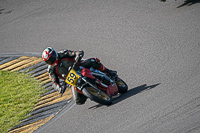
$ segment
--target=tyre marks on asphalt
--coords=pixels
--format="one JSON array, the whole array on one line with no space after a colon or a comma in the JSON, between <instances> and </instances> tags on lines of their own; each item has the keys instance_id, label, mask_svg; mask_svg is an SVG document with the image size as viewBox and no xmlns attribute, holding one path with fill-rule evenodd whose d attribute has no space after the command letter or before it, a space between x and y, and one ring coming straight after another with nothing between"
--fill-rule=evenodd
<instances>
[{"instance_id":1,"label":"tyre marks on asphalt","mask_svg":"<svg viewBox=\"0 0 200 133\"><path fill-rule=\"evenodd\" d=\"M41 95L41 99L40 97L38 104L37 102L31 113L28 114L29 117L19 122L19 124L8 131L9 133L18 132L33 132L46 123L50 120L64 108L70 102L72 97L71 91L68 87L62 97L60 95L51 85L51 81L48 74L47 69L47 65L43 62L41 58L33 56L34 57L24 56L15 56L11 57L7 56L3 56L1 57L0 58L0 69L3 70L14 71L21 72L25 72L26 74L30 74L31 76L32 77L40 81L44 88L47 92Z\"/></svg>"}]
</instances>

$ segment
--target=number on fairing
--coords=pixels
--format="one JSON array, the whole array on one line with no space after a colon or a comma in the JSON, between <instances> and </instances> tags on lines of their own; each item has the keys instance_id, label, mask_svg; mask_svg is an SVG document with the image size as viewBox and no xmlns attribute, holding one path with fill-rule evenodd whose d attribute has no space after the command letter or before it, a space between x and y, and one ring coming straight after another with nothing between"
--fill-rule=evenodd
<instances>
[{"instance_id":1,"label":"number on fairing","mask_svg":"<svg viewBox=\"0 0 200 133\"><path fill-rule=\"evenodd\" d=\"M80 79L80 77L76 72L74 69L72 69L67 76L67 78L65 80L66 83L71 85L75 87L76 83L79 77Z\"/></svg>"},{"instance_id":2,"label":"number on fairing","mask_svg":"<svg viewBox=\"0 0 200 133\"><path fill-rule=\"evenodd\" d=\"M71 84L73 84L75 79L76 79L76 75L74 73L70 73L67 79Z\"/></svg>"}]
</instances>

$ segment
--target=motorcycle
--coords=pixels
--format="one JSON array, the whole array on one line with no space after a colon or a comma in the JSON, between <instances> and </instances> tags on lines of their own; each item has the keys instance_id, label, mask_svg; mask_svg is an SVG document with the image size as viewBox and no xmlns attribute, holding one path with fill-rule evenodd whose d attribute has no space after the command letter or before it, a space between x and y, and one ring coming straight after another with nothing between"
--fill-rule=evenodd
<instances>
[{"instance_id":1,"label":"motorcycle","mask_svg":"<svg viewBox=\"0 0 200 133\"><path fill-rule=\"evenodd\" d=\"M105 105L111 105L113 101L112 97L118 94L118 93L122 94L126 92L127 92L128 88L127 84L121 79L120 79L117 74L113 81L110 76L105 73L93 68L88 69L80 66L79 67L78 69L75 69L76 64L78 63L79 57L77 57L73 66L69 68L69 72L68 75L62 75L65 79L64 81L76 91L84 95L92 101Z\"/></svg>"}]
</instances>

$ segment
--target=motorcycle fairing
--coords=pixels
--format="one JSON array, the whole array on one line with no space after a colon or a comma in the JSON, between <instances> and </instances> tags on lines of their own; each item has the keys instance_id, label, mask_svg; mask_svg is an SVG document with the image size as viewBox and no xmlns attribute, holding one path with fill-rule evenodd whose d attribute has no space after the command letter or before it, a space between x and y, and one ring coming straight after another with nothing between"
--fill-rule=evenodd
<instances>
[{"instance_id":1,"label":"motorcycle fairing","mask_svg":"<svg viewBox=\"0 0 200 133\"><path fill-rule=\"evenodd\" d=\"M95 79L95 78L92 74L90 70L91 69L84 68L80 68L82 69L80 73L85 77L87 77L91 79Z\"/></svg>"},{"instance_id":2,"label":"motorcycle fairing","mask_svg":"<svg viewBox=\"0 0 200 133\"><path fill-rule=\"evenodd\" d=\"M116 84L117 83L109 85L106 91L106 92L109 96L113 96L117 94L118 92L118 88Z\"/></svg>"}]
</instances>

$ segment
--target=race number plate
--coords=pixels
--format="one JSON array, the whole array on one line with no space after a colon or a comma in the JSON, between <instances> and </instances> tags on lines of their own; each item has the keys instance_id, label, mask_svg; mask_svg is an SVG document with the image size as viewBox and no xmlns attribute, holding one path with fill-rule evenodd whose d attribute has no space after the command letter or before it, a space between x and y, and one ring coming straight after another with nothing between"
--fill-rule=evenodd
<instances>
[{"instance_id":1,"label":"race number plate","mask_svg":"<svg viewBox=\"0 0 200 133\"><path fill-rule=\"evenodd\" d=\"M79 74L78 76L73 68L68 74L67 78L65 80L66 83L71 85L75 87L77 81L80 77Z\"/></svg>"}]
</instances>

